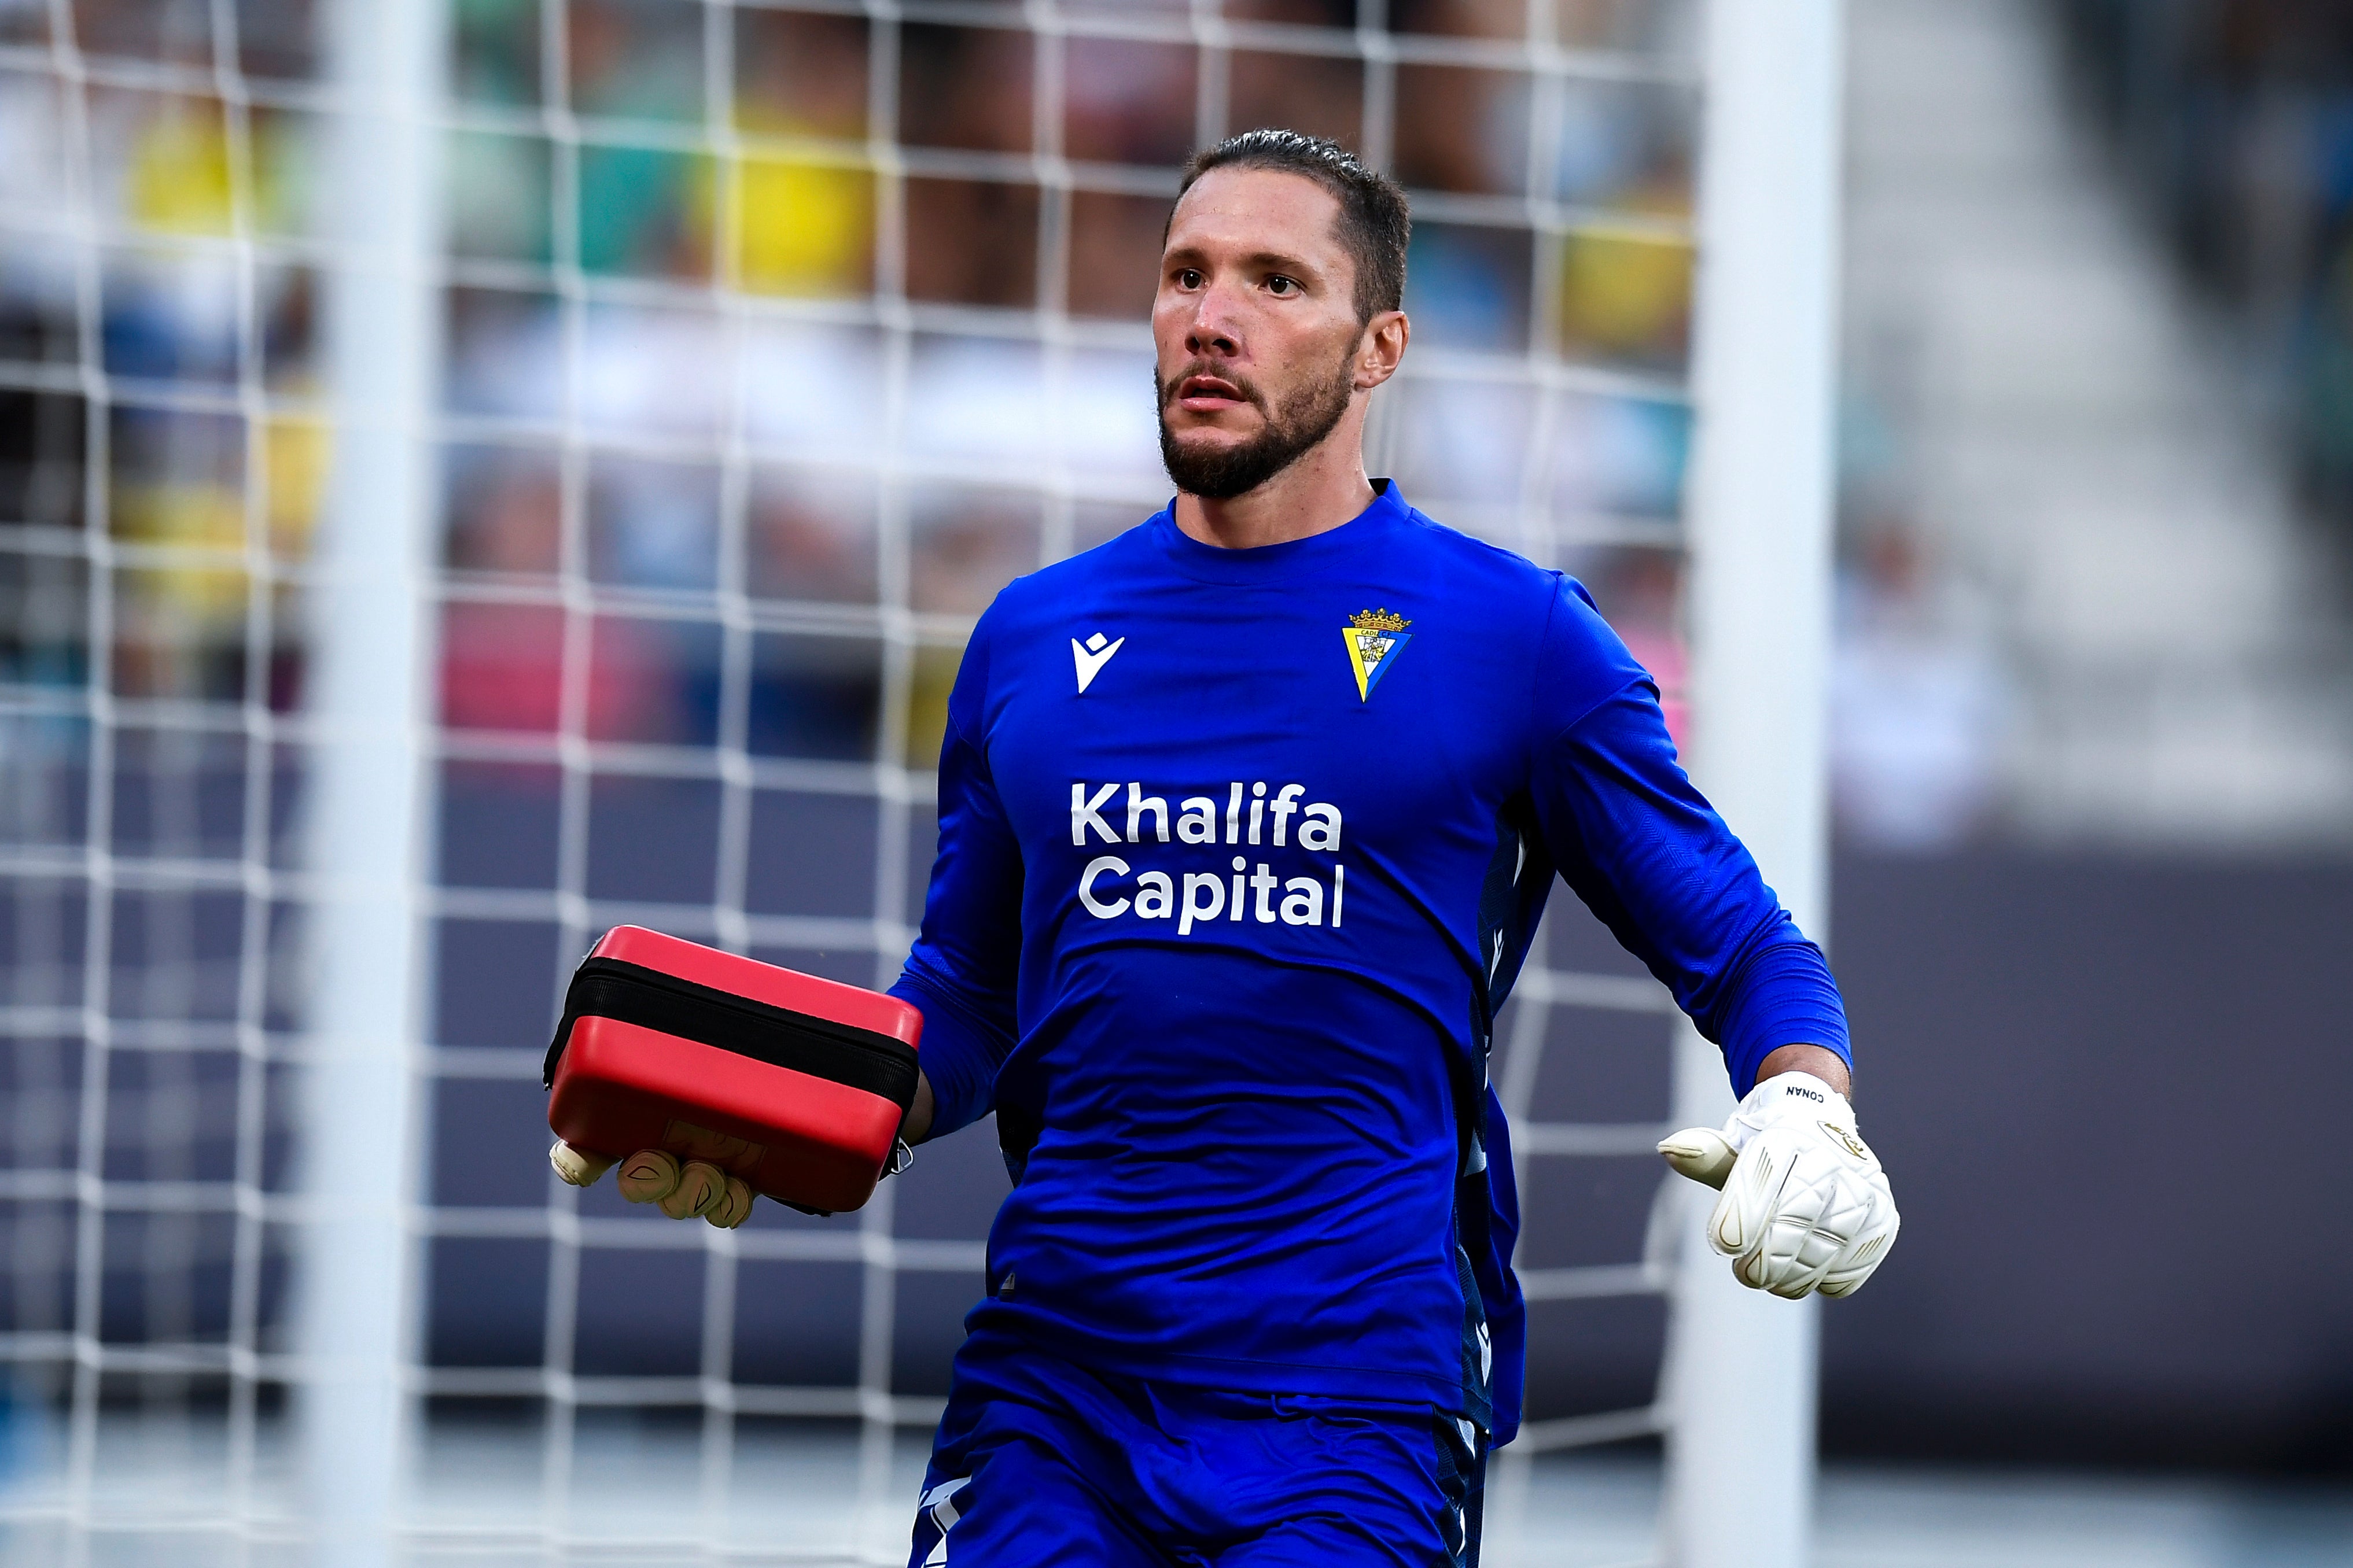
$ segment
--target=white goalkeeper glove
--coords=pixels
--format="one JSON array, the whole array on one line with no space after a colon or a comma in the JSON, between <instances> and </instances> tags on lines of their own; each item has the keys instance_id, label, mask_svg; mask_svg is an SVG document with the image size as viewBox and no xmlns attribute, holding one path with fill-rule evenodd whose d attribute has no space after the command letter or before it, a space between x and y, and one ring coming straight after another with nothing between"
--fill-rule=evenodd
<instances>
[{"instance_id":1,"label":"white goalkeeper glove","mask_svg":"<svg viewBox=\"0 0 2353 1568\"><path fill-rule=\"evenodd\" d=\"M560 1141L551 1147L549 1160L559 1176L570 1185L590 1187L617 1162L622 1167L616 1182L623 1197L632 1204L654 1203L672 1220L701 1216L716 1228L733 1229L750 1215L754 1196L746 1183L703 1161L690 1161L682 1166L674 1155L660 1150L641 1151L622 1162L586 1152Z\"/></svg>"},{"instance_id":2,"label":"white goalkeeper glove","mask_svg":"<svg viewBox=\"0 0 2353 1568\"><path fill-rule=\"evenodd\" d=\"M1795 1071L1767 1079L1754 1088L1721 1131L1694 1127L1675 1133L1657 1145L1675 1171L1722 1192L1708 1222L1707 1236L1715 1252L1733 1259L1733 1271L1742 1284L1795 1300L1815 1290L1825 1296L1844 1296L1860 1288L1884 1258L1897 1234L1901 1221L1879 1160L1857 1136L1855 1114L1849 1100L1817 1077Z\"/></svg>"}]
</instances>

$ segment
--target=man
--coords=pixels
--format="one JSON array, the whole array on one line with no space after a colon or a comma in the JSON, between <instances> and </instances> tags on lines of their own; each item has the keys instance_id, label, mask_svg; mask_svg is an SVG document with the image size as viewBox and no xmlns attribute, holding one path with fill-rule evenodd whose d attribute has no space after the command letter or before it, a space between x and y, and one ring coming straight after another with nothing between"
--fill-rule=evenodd
<instances>
[{"instance_id":1,"label":"man","mask_svg":"<svg viewBox=\"0 0 2353 1568\"><path fill-rule=\"evenodd\" d=\"M1883 1257L1896 1223L1883 1175L1852 1131L1844 1015L1827 968L1676 763L1652 684L1573 582L1431 522L1362 467L1368 396L1395 373L1410 336L1401 300L1409 217L1398 189L1328 141L1255 131L1196 156L1170 220L1154 316L1163 454L1179 493L1170 508L1109 544L1009 585L977 625L953 694L940 767L940 847L921 933L895 990L926 1018L911 1142L995 1115L1014 1186L991 1231L986 1300L971 1314L920 1505L913 1564L1433 1564L1475 1561L1483 1457L1517 1427L1524 1313L1508 1263L1517 1224L1505 1126L1484 1078L1489 1036L1556 871L1724 1048L1742 1110L1725 1131L1682 1134L1662 1147L1678 1167L1726 1186L1710 1231L1745 1283L1791 1295L1853 1289ZM683 1188L650 1167L623 1184L681 1215L707 1206L718 1173L691 1165Z\"/></svg>"}]
</instances>

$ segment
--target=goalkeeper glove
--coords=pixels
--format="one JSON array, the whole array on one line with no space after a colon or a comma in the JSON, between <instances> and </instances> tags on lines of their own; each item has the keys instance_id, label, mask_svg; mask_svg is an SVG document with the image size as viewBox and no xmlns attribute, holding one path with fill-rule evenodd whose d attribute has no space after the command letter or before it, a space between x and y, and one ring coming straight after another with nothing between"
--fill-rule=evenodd
<instances>
[{"instance_id":1,"label":"goalkeeper glove","mask_svg":"<svg viewBox=\"0 0 2353 1568\"><path fill-rule=\"evenodd\" d=\"M716 1228L730 1229L740 1226L750 1215L754 1196L746 1183L702 1160L681 1163L668 1152L647 1149L622 1162L617 1184L623 1197L632 1204L654 1203L672 1220L701 1216ZM559 1140L550 1150L550 1162L559 1176L570 1185L591 1187L617 1161L585 1152Z\"/></svg>"},{"instance_id":2,"label":"goalkeeper glove","mask_svg":"<svg viewBox=\"0 0 2353 1568\"><path fill-rule=\"evenodd\" d=\"M1675 1171L1723 1192L1708 1221L1707 1235L1715 1252L1733 1259L1733 1271L1742 1284L1795 1300L1815 1289L1824 1296L1844 1296L1860 1288L1884 1258L1898 1233L1900 1219L1881 1163L1858 1136L1850 1101L1817 1077L1794 1071L1756 1084L1720 1133L1706 1128L1686 1129L1662 1142L1657 1147Z\"/></svg>"}]
</instances>

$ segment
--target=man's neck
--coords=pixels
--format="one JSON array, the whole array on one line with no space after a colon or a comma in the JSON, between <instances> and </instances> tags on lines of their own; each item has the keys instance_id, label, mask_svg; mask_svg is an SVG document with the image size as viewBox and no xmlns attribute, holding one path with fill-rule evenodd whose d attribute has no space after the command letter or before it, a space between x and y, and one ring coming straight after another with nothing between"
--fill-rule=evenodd
<instances>
[{"instance_id":1,"label":"man's neck","mask_svg":"<svg viewBox=\"0 0 2353 1568\"><path fill-rule=\"evenodd\" d=\"M1255 548L1308 537L1342 526L1371 506L1376 495L1363 466L1361 438L1343 441L1344 429L1335 429L1333 435L1254 489L1227 500L1211 500L1179 492L1173 514L1176 526L1188 536L1208 545L1232 549Z\"/></svg>"}]
</instances>

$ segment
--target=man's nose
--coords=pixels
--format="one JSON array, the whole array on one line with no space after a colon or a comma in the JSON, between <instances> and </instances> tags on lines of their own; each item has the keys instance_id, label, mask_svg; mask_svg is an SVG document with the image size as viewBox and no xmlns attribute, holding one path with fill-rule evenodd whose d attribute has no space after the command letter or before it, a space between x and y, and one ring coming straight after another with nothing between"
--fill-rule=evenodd
<instances>
[{"instance_id":1,"label":"man's nose","mask_svg":"<svg viewBox=\"0 0 2353 1568\"><path fill-rule=\"evenodd\" d=\"M1187 331L1185 346L1195 356L1235 356L1240 353L1240 333L1229 301L1224 297L1224 291L1214 286L1205 290L1197 302Z\"/></svg>"},{"instance_id":2,"label":"man's nose","mask_svg":"<svg viewBox=\"0 0 2353 1568\"><path fill-rule=\"evenodd\" d=\"M1188 351L1196 356L1215 356L1229 357L1240 353L1239 338L1225 328L1197 316L1187 336L1186 344Z\"/></svg>"}]
</instances>

